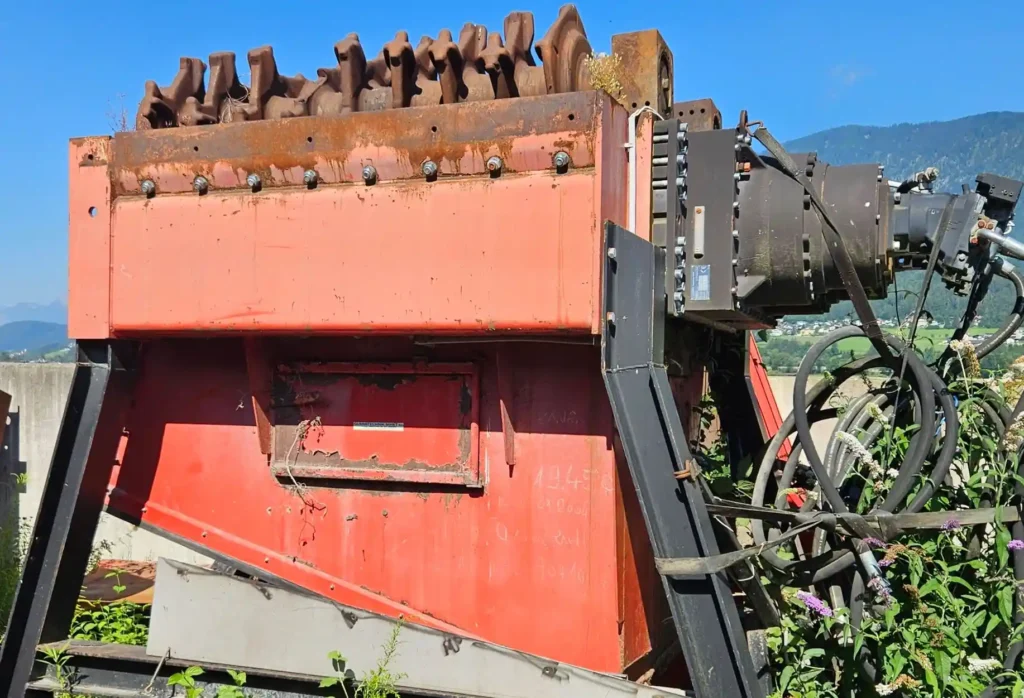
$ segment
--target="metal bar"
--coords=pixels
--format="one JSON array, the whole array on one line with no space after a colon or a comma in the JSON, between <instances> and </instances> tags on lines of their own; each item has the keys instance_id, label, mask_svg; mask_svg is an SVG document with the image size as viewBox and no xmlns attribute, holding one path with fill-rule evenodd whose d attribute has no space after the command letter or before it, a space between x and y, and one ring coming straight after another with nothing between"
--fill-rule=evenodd
<instances>
[{"instance_id":1,"label":"metal bar","mask_svg":"<svg viewBox=\"0 0 1024 698\"><path fill-rule=\"evenodd\" d=\"M67 635L86 570L88 559L123 429L124 412L130 398L134 374L134 346L104 342L83 342L78 344L78 360L57 441L36 519L30 546L16 594L0 655L0 696L22 696L32 672L39 643L65 639Z\"/></svg>"},{"instance_id":2,"label":"metal bar","mask_svg":"<svg viewBox=\"0 0 1024 698\"><path fill-rule=\"evenodd\" d=\"M657 272L657 257L663 251L611 223L606 225L606 251L604 280L605 316L603 371L617 427L656 557L704 557L718 554L718 545L698 482L679 475L693 471L682 425L672 402L667 373L655 339L657 326L664 323L665 291ZM763 696L744 637L737 608L724 576L708 575L686 581L663 577L666 593L697 697L753 698Z\"/></svg>"},{"instance_id":3,"label":"metal bar","mask_svg":"<svg viewBox=\"0 0 1024 698\"><path fill-rule=\"evenodd\" d=\"M339 650L346 656L344 673L355 678L364 676L380 662L382 647L396 631L395 620L304 592L299 592L162 559L159 563L147 653L154 657L166 656L180 663L238 668L256 667L260 672L303 677L331 675L330 651ZM400 695L445 695L481 698L582 698L596 695L627 698L664 698L687 695L682 690L638 685L622 677L588 670L504 647L407 622L398 628L398 649L387 666L396 676ZM278 639L288 637L288 652L282 652Z\"/></svg>"}]
</instances>

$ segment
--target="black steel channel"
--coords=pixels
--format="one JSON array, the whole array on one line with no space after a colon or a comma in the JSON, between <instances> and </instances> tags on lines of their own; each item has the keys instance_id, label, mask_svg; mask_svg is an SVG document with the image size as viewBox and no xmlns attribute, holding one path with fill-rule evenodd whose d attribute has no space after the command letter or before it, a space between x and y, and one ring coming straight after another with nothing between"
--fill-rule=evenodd
<instances>
[{"instance_id":1,"label":"black steel channel","mask_svg":"<svg viewBox=\"0 0 1024 698\"><path fill-rule=\"evenodd\" d=\"M0 651L0 696L22 696L33 671L39 643L66 639L87 567L88 559L104 501L131 396L136 353L133 345L103 342L79 342L78 358L58 437L37 515L29 548Z\"/></svg>"},{"instance_id":2,"label":"black steel channel","mask_svg":"<svg viewBox=\"0 0 1024 698\"><path fill-rule=\"evenodd\" d=\"M625 230L608 222L605 231L606 256L604 270L605 329L602 341L603 373L614 416L655 555L659 558L712 556L720 552L697 479L678 478L676 474L688 467L690 458L684 431L673 401L662 354L655 342L655 327L664 321L665 293L656 258L664 252ZM730 587L722 574L687 578L662 577L671 611L698 698L763 698Z\"/></svg>"}]
</instances>

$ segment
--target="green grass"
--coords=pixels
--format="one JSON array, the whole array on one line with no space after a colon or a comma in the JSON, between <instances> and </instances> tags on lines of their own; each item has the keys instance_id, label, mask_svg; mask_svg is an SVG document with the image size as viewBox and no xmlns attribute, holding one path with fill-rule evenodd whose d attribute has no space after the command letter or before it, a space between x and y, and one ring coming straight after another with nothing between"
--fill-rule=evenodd
<instances>
[{"instance_id":1,"label":"green grass","mask_svg":"<svg viewBox=\"0 0 1024 698\"><path fill-rule=\"evenodd\" d=\"M918 328L915 342L919 350L926 350L932 347L941 348L952 334L952 330L941 328ZM853 352L859 355L866 353L870 348L870 341L864 337L855 337L840 341L837 346L843 352ZM804 336L794 335L785 335L780 337L772 337L768 339L787 339L811 345L822 339L823 335ZM991 334L995 332L996 328L971 328L968 334L973 336L978 335ZM883 328L891 332L891 328Z\"/></svg>"}]
</instances>

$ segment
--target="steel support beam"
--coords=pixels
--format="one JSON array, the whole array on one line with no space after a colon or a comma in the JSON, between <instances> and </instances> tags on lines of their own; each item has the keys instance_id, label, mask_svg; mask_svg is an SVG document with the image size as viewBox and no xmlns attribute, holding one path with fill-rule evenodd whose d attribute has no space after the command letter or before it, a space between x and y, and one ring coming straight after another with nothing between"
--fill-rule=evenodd
<instances>
[{"instance_id":1,"label":"steel support beam","mask_svg":"<svg viewBox=\"0 0 1024 698\"><path fill-rule=\"evenodd\" d=\"M664 252L629 232L610 223L606 225L604 279L605 326L603 336L603 372L619 434L656 557L709 556L719 552L712 525L663 364L663 333L666 299L663 282ZM730 588L723 574L683 578L663 577L667 597L697 698L758 698L763 697Z\"/></svg>"},{"instance_id":2,"label":"steel support beam","mask_svg":"<svg viewBox=\"0 0 1024 698\"><path fill-rule=\"evenodd\" d=\"M124 426L124 416L130 399L134 376L135 346L104 342L82 342L77 346L78 358L66 407L35 523L32 537L0 652L0 696L22 696L31 677L39 643L66 639L86 570L90 552Z\"/></svg>"}]
</instances>

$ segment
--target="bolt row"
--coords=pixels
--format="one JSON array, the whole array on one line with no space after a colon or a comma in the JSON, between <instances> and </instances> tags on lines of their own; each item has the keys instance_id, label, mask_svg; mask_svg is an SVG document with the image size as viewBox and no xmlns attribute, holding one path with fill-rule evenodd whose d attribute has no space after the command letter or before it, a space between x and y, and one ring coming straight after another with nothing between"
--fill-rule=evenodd
<instances>
[{"instance_id":1,"label":"bolt row","mask_svg":"<svg viewBox=\"0 0 1024 698\"><path fill-rule=\"evenodd\" d=\"M557 173L563 174L567 171L572 160L566 151L557 151L552 160ZM486 163L486 169L492 177L499 177L506 166L500 156L491 156ZM428 181L435 181L439 173L437 162L428 159L423 162L420 169L422 175ZM378 173L374 165L365 165L361 173L364 184L370 186L378 183ZM204 195L210 190L210 183L208 178L202 175L198 175L193 179L192 188L197 194ZM303 183L310 189L316 188L320 180L318 173L313 169L306 169L303 174ZM263 184L262 178L256 173L249 173L246 178L246 184L254 192L261 191ZM140 188L143 195L153 197L157 193L156 184L152 179L146 179L141 182Z\"/></svg>"}]
</instances>

